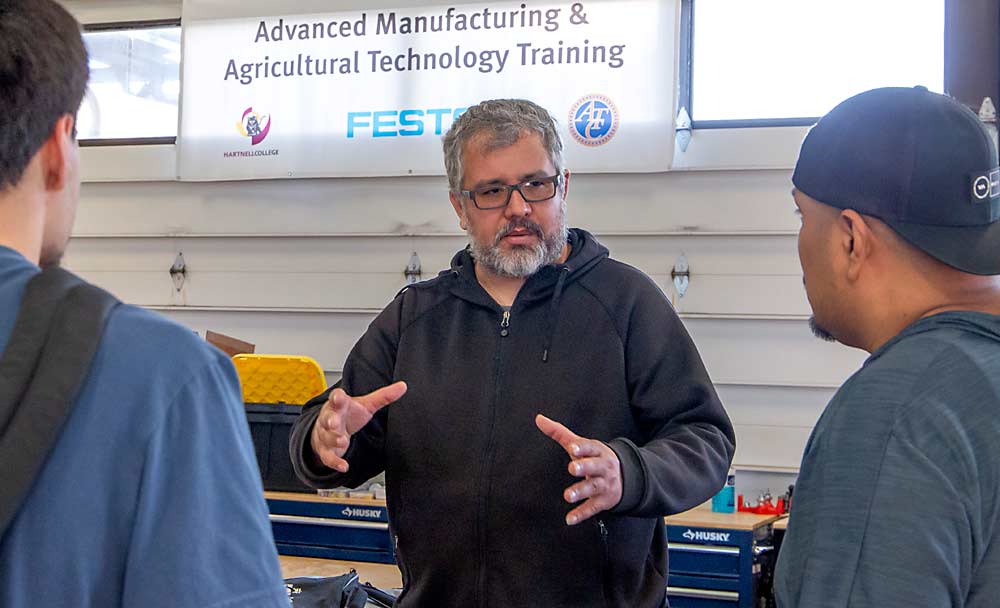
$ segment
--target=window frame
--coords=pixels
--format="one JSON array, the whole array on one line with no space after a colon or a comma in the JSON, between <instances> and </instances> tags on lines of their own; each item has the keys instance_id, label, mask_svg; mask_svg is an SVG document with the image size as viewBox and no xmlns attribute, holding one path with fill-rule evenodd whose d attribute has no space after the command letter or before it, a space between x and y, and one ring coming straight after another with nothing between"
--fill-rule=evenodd
<instances>
[{"instance_id":1,"label":"window frame","mask_svg":"<svg viewBox=\"0 0 1000 608\"><path fill-rule=\"evenodd\" d=\"M754 128L769 127L796 127L811 126L818 121L820 117L790 117L759 119L696 120L692 109L693 89L692 85L694 56L693 49L694 15L694 0L681 0L681 13L679 43L679 53L680 63L678 69L678 108L685 108L691 119L692 130L705 129Z\"/></svg>"},{"instance_id":2,"label":"window frame","mask_svg":"<svg viewBox=\"0 0 1000 608\"><path fill-rule=\"evenodd\" d=\"M984 97L991 97L996 105L1000 108L1000 6L993 0L944 0L944 71L943 78L945 93L954 97L977 112ZM692 118L692 129L742 128L796 126L812 126L819 117L706 121L694 120L691 106L692 94L694 0L681 0L681 11L679 53L678 108L684 107ZM970 69L970 66L980 66L985 75Z\"/></svg>"},{"instance_id":3,"label":"window frame","mask_svg":"<svg viewBox=\"0 0 1000 608\"><path fill-rule=\"evenodd\" d=\"M808 127L814 125L821 117L787 117L754 119L697 120L692 108L693 88L693 68L694 60L693 43L694 21L694 4L696 0L679 0L681 4L681 15L679 45L679 55L678 108L686 108L691 121L691 130L708 129L734 129L772 127ZM954 73L961 60L969 60L959 57L950 62L949 59L958 53L953 53L955 44L950 42L958 32L951 31L956 24L955 13L966 14L982 10L977 7L962 6L961 0L944 0L944 18L945 32L943 81L946 93L950 94L951 89L955 88L954 78L948 79ZM992 89L1000 92L1000 83ZM990 0L974 0L981 2Z\"/></svg>"},{"instance_id":4,"label":"window frame","mask_svg":"<svg viewBox=\"0 0 1000 608\"><path fill-rule=\"evenodd\" d=\"M82 24L83 34L99 32L124 32L173 27L182 28L182 20L177 18L152 19L128 21L113 21ZM81 148L90 147L176 145L177 135L169 136L125 138L78 138L78 143ZM178 118L177 131L179 131L180 121L180 106L178 102ZM179 64L179 76L181 80L183 66Z\"/></svg>"}]
</instances>

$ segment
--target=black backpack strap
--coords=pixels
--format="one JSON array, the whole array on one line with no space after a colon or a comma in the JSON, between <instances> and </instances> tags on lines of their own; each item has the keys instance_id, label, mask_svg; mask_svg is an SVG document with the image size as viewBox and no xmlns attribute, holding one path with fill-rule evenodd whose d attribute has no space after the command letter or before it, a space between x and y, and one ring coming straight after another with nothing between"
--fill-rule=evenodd
<instances>
[{"instance_id":1,"label":"black backpack strap","mask_svg":"<svg viewBox=\"0 0 1000 608\"><path fill-rule=\"evenodd\" d=\"M49 268L29 280L10 339L0 359L0 458L4 471L4 480L0 487L0 539L3 536L27 495L58 437L88 373L110 313L120 302L112 295L59 268Z\"/></svg>"}]
</instances>

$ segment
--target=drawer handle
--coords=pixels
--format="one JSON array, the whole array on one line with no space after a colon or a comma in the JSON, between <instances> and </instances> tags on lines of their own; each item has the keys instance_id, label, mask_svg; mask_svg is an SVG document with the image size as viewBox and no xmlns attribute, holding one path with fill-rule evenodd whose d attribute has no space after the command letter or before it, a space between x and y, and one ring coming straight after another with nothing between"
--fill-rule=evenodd
<instances>
[{"instance_id":1,"label":"drawer handle","mask_svg":"<svg viewBox=\"0 0 1000 608\"><path fill-rule=\"evenodd\" d=\"M729 547L691 544L683 543L668 543L668 549L672 549L695 552L714 554L720 554L737 556L741 553L739 547Z\"/></svg>"},{"instance_id":2,"label":"drawer handle","mask_svg":"<svg viewBox=\"0 0 1000 608\"><path fill-rule=\"evenodd\" d=\"M330 527L336 527L360 529L381 530L388 531L388 524L383 522L369 522L350 520L323 518L291 515L269 514L269 519L274 523L302 524L323 526Z\"/></svg>"},{"instance_id":3,"label":"drawer handle","mask_svg":"<svg viewBox=\"0 0 1000 608\"><path fill-rule=\"evenodd\" d=\"M702 599L718 599L736 602L740 601L738 592L677 587L667 586L667 594L682 597L686 597Z\"/></svg>"}]
</instances>

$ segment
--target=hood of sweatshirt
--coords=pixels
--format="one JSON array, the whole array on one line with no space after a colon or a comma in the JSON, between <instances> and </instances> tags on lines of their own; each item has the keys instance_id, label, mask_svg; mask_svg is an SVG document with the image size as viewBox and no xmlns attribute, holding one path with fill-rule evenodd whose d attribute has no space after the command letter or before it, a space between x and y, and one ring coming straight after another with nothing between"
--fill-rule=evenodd
<instances>
[{"instance_id":1,"label":"hood of sweatshirt","mask_svg":"<svg viewBox=\"0 0 1000 608\"><path fill-rule=\"evenodd\" d=\"M547 362L551 340L558 316L561 297L565 288L586 274L609 255L607 248L600 244L595 237L585 230L574 228L569 230L568 240L571 250L566 262L546 265L528 278L518 294L515 305L549 298L550 302L544 349L540 355L542 362ZM501 308L480 284L475 274L475 264L468 246L454 256L449 270L443 271L441 275L451 275L454 280L450 290L453 294L470 302L492 308Z\"/></svg>"}]
</instances>

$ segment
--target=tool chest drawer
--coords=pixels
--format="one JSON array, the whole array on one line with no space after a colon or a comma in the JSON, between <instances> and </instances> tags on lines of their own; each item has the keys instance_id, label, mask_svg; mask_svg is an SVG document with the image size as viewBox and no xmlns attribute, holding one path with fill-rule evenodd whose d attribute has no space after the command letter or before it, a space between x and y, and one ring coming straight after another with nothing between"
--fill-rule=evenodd
<instances>
[{"instance_id":1,"label":"tool chest drawer","mask_svg":"<svg viewBox=\"0 0 1000 608\"><path fill-rule=\"evenodd\" d=\"M275 541L279 554L333 559L385 563L394 563L393 545L388 526L387 512L384 502L359 499L324 499L315 495L267 492L266 496Z\"/></svg>"},{"instance_id":2,"label":"tool chest drawer","mask_svg":"<svg viewBox=\"0 0 1000 608\"><path fill-rule=\"evenodd\" d=\"M711 579L702 579L698 577L671 577L671 583L668 587L668 595L671 608L734 608L741 605L739 592L735 581L727 585L722 584ZM716 586L727 586L732 587L718 590Z\"/></svg>"},{"instance_id":3,"label":"tool chest drawer","mask_svg":"<svg viewBox=\"0 0 1000 608\"><path fill-rule=\"evenodd\" d=\"M700 575L710 575L726 577L738 577L740 573L740 547L734 546L705 545L686 542L670 542L668 546L669 552L669 566L671 574L676 573L682 573Z\"/></svg>"}]
</instances>

